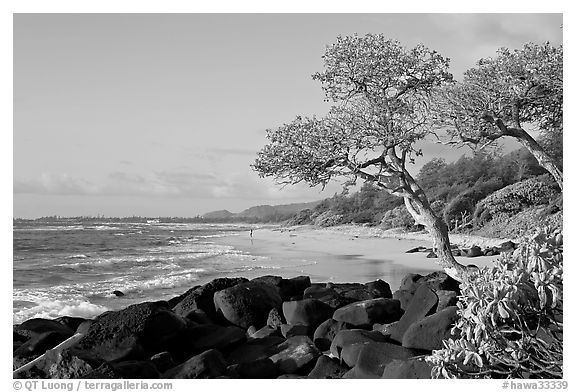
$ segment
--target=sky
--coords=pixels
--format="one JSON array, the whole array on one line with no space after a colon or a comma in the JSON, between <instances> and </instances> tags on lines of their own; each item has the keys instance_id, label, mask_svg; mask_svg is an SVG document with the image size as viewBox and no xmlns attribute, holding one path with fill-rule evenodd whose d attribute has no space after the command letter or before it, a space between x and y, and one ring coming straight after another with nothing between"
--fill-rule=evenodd
<instances>
[{"instance_id":1,"label":"sky","mask_svg":"<svg viewBox=\"0 0 576 392\"><path fill-rule=\"evenodd\" d=\"M382 33L410 47L421 43L451 59L451 71L457 79L480 58L493 56L499 47L519 48L528 41L562 43L562 14L365 14L14 14L13 25L13 217L30 218L51 215L70 216L102 214L108 216L193 216L222 208L237 212L255 205L303 202L329 197L342 188L337 182L323 190L300 185L281 188L270 179L262 179L249 167L266 142L266 130L291 121L297 115L323 115L328 109L320 84L310 76L322 69L322 53L338 35ZM415 174L424 162L439 156L452 162L465 152L433 144L423 145L424 155L411 170ZM507 143L505 149L517 148L514 143Z\"/></svg>"}]
</instances>

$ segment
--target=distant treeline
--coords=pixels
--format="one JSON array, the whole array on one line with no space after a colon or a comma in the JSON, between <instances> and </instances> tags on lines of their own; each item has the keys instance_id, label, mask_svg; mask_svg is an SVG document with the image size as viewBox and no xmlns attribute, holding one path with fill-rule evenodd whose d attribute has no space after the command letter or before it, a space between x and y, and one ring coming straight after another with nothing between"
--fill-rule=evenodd
<instances>
[{"instance_id":1,"label":"distant treeline","mask_svg":"<svg viewBox=\"0 0 576 392\"><path fill-rule=\"evenodd\" d=\"M426 163L417 175L418 182L426 194L434 211L440 215L451 230L476 228L496 218L502 219L509 218L527 208L538 205L553 205L546 213L555 213L561 206L561 195L554 181L527 150L523 148L504 155L483 153L477 153L470 157L464 156L452 163L447 163L443 158L435 158ZM384 228L401 227L407 229L422 229L415 222L404 206L402 199L381 191L369 183L364 183L361 189L354 193L343 192L323 201L313 209L303 211L290 221L291 224L313 224L321 226L328 226L351 223L373 225L378 225ZM548 142L549 150L560 163L562 160L561 140ZM508 206L499 209L495 205Z\"/></svg>"}]
</instances>

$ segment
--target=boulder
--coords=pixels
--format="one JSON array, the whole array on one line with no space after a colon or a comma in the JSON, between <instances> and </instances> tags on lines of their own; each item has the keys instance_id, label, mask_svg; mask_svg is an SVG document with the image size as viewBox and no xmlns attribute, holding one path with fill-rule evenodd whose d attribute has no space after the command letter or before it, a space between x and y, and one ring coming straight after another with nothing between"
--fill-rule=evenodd
<instances>
[{"instance_id":1,"label":"boulder","mask_svg":"<svg viewBox=\"0 0 576 392\"><path fill-rule=\"evenodd\" d=\"M26 321L18 325L13 325L13 331L24 337L28 338L48 332L57 332L63 334L69 334L71 337L74 333L75 329L74 330L67 326L55 320L44 319L40 318L34 318Z\"/></svg>"},{"instance_id":2,"label":"boulder","mask_svg":"<svg viewBox=\"0 0 576 392\"><path fill-rule=\"evenodd\" d=\"M450 290L437 290L436 294L438 298L438 303L435 312L438 312L450 306L455 306L458 301L458 293L454 291Z\"/></svg>"},{"instance_id":3,"label":"boulder","mask_svg":"<svg viewBox=\"0 0 576 392\"><path fill-rule=\"evenodd\" d=\"M82 378L94 371L93 369L88 363L77 357L72 355L68 352L64 351L54 352L56 351L47 351L42 359L38 361L31 370L26 372L20 373L18 377L25 378L52 378L63 379Z\"/></svg>"},{"instance_id":4,"label":"boulder","mask_svg":"<svg viewBox=\"0 0 576 392\"><path fill-rule=\"evenodd\" d=\"M429 258L438 258L437 254L433 251L432 251L428 253L426 257Z\"/></svg>"},{"instance_id":5,"label":"boulder","mask_svg":"<svg viewBox=\"0 0 576 392\"><path fill-rule=\"evenodd\" d=\"M313 337L314 344L322 351L329 350L333 339L339 331L346 328L345 322L339 322L333 319L328 319L318 326L315 331Z\"/></svg>"},{"instance_id":6,"label":"boulder","mask_svg":"<svg viewBox=\"0 0 576 392\"><path fill-rule=\"evenodd\" d=\"M276 308L272 308L269 312L266 324L272 328L279 328L282 324L286 323L286 321L283 316L281 311Z\"/></svg>"},{"instance_id":7,"label":"boulder","mask_svg":"<svg viewBox=\"0 0 576 392\"><path fill-rule=\"evenodd\" d=\"M406 251L405 253L415 253L424 251L424 250L428 248L421 246L418 247L412 248Z\"/></svg>"},{"instance_id":8,"label":"boulder","mask_svg":"<svg viewBox=\"0 0 576 392\"><path fill-rule=\"evenodd\" d=\"M265 326L260 329L250 334L248 334L249 339L257 339L264 338L270 336L280 336L281 334L278 329L270 327L271 326Z\"/></svg>"},{"instance_id":9,"label":"boulder","mask_svg":"<svg viewBox=\"0 0 576 392\"><path fill-rule=\"evenodd\" d=\"M79 317L62 316L62 317L57 318L53 321L56 321L69 328L73 331L76 331L81 324L87 320L83 318Z\"/></svg>"},{"instance_id":10,"label":"boulder","mask_svg":"<svg viewBox=\"0 0 576 392\"><path fill-rule=\"evenodd\" d=\"M377 323L373 325L372 330L375 331L379 332L388 338L392 335L392 333L396 327L398 321L395 322L386 324L379 324Z\"/></svg>"},{"instance_id":11,"label":"boulder","mask_svg":"<svg viewBox=\"0 0 576 392\"><path fill-rule=\"evenodd\" d=\"M369 340L364 342L354 343L345 345L342 349L340 355L341 362L345 363L350 368L355 366L360 352L364 347L366 345L371 343Z\"/></svg>"},{"instance_id":12,"label":"boulder","mask_svg":"<svg viewBox=\"0 0 576 392\"><path fill-rule=\"evenodd\" d=\"M246 334L244 329L234 326L225 327L212 324L206 324L188 328L180 333L177 338L173 339L169 347L169 350L179 362L209 349L222 350L238 345L246 341Z\"/></svg>"},{"instance_id":13,"label":"boulder","mask_svg":"<svg viewBox=\"0 0 576 392\"><path fill-rule=\"evenodd\" d=\"M328 305L316 299L309 298L298 301L292 301L284 302L282 305L283 314L287 322L287 324L308 326L312 328L315 328L327 319L331 318L334 311L334 309Z\"/></svg>"},{"instance_id":14,"label":"boulder","mask_svg":"<svg viewBox=\"0 0 576 392\"><path fill-rule=\"evenodd\" d=\"M370 291L374 298L392 298L392 292L388 283L379 279L378 280L366 283L363 285Z\"/></svg>"},{"instance_id":15,"label":"boulder","mask_svg":"<svg viewBox=\"0 0 576 392\"><path fill-rule=\"evenodd\" d=\"M323 285L313 285L304 291L303 298L313 298L318 300L330 306L334 309L336 309L351 303L354 302L354 299L346 298L338 293L335 289L327 287Z\"/></svg>"},{"instance_id":16,"label":"boulder","mask_svg":"<svg viewBox=\"0 0 576 392\"><path fill-rule=\"evenodd\" d=\"M260 359L267 358L279 352L278 345L286 341L283 337L271 336L265 338L252 339L230 351L226 358L226 359L229 364L244 363L252 362Z\"/></svg>"},{"instance_id":17,"label":"boulder","mask_svg":"<svg viewBox=\"0 0 576 392\"><path fill-rule=\"evenodd\" d=\"M318 359L315 366L312 371L308 374L308 378L315 379L338 379L342 377L349 369L341 364L336 360L325 355L321 355Z\"/></svg>"},{"instance_id":18,"label":"boulder","mask_svg":"<svg viewBox=\"0 0 576 392\"><path fill-rule=\"evenodd\" d=\"M118 378L129 379L156 379L160 378L160 374L154 364L150 361L126 361L112 364L112 366L117 374L121 377Z\"/></svg>"},{"instance_id":19,"label":"boulder","mask_svg":"<svg viewBox=\"0 0 576 392\"><path fill-rule=\"evenodd\" d=\"M480 247L474 245L467 251L466 256L469 257L476 257L483 256L483 253Z\"/></svg>"},{"instance_id":20,"label":"boulder","mask_svg":"<svg viewBox=\"0 0 576 392\"><path fill-rule=\"evenodd\" d=\"M147 359L140 354L152 355L159 352L166 351L170 341L179 335L187 326L187 321L171 311L165 301L158 302L147 302L130 306L122 310L106 312L96 318L88 327L85 335L76 345L75 349L88 352L89 356L96 356L107 361L117 361L135 359Z\"/></svg>"},{"instance_id":21,"label":"boulder","mask_svg":"<svg viewBox=\"0 0 576 392\"><path fill-rule=\"evenodd\" d=\"M217 320L216 311L213 298L214 293L234 286L240 283L247 282L248 280L244 278L218 278L202 286L196 286L180 296L172 300L172 307L175 313L182 316L186 316L191 310L200 309L206 313L208 317L214 320Z\"/></svg>"},{"instance_id":22,"label":"boulder","mask_svg":"<svg viewBox=\"0 0 576 392\"><path fill-rule=\"evenodd\" d=\"M335 320L345 322L356 327L364 327L373 325L375 323L389 323L399 320L402 315L402 311L400 307L400 301L392 299L379 298L365 301L356 302L336 310L332 318Z\"/></svg>"},{"instance_id":23,"label":"boulder","mask_svg":"<svg viewBox=\"0 0 576 392\"><path fill-rule=\"evenodd\" d=\"M296 373L304 369L309 366L313 365L316 358L321 355L320 351L315 347L313 342L307 336L293 336L277 346L278 352L270 357L270 358L277 366L281 373Z\"/></svg>"},{"instance_id":24,"label":"boulder","mask_svg":"<svg viewBox=\"0 0 576 392\"><path fill-rule=\"evenodd\" d=\"M282 324L280 329L282 334L285 338L289 338L293 336L308 336L310 332L311 328L311 327L304 325L300 325Z\"/></svg>"},{"instance_id":25,"label":"boulder","mask_svg":"<svg viewBox=\"0 0 576 392\"><path fill-rule=\"evenodd\" d=\"M330 353L335 357L340 358L342 350L345 346L350 345L355 343L374 342L381 342L386 341L386 337L380 333L376 331L369 331L361 329L351 329L347 330L342 330L337 333L332 342L330 348Z\"/></svg>"},{"instance_id":26,"label":"boulder","mask_svg":"<svg viewBox=\"0 0 576 392\"><path fill-rule=\"evenodd\" d=\"M223 375L226 371L226 363L222 355L218 350L211 349L191 358L185 362L163 373L161 378L170 379L198 379L215 378Z\"/></svg>"},{"instance_id":27,"label":"boulder","mask_svg":"<svg viewBox=\"0 0 576 392\"><path fill-rule=\"evenodd\" d=\"M418 322L412 324L404 334L402 341L402 346L409 348L427 350L429 351L443 348L442 341L450 336L450 329L458 318L456 306L451 306L437 313L426 317Z\"/></svg>"},{"instance_id":28,"label":"boulder","mask_svg":"<svg viewBox=\"0 0 576 392\"><path fill-rule=\"evenodd\" d=\"M157 370L162 373L178 365L174 361L172 355L168 352L164 352L153 355L150 360Z\"/></svg>"},{"instance_id":29,"label":"boulder","mask_svg":"<svg viewBox=\"0 0 576 392\"><path fill-rule=\"evenodd\" d=\"M234 378L249 379L275 379L278 375L278 367L268 358L263 358L261 359L246 363L236 364L230 365L227 370L229 374L234 374Z\"/></svg>"},{"instance_id":30,"label":"boulder","mask_svg":"<svg viewBox=\"0 0 576 392\"><path fill-rule=\"evenodd\" d=\"M245 282L223 290L214 293L214 303L216 311L231 323L245 329L252 325L258 328L266 325L267 317L271 309L279 307L282 303L281 298L275 289L269 285L261 283L251 282Z\"/></svg>"},{"instance_id":31,"label":"boulder","mask_svg":"<svg viewBox=\"0 0 576 392\"><path fill-rule=\"evenodd\" d=\"M355 367L355 375L360 378L379 378L381 377L386 366L395 359L409 359L417 354L413 351L408 349L394 344L384 342L380 343L376 342L370 342L363 346L358 355Z\"/></svg>"},{"instance_id":32,"label":"boulder","mask_svg":"<svg viewBox=\"0 0 576 392\"><path fill-rule=\"evenodd\" d=\"M84 379L117 379L121 378L121 375L117 373L110 363L105 362L97 368L82 377Z\"/></svg>"},{"instance_id":33,"label":"boulder","mask_svg":"<svg viewBox=\"0 0 576 392\"><path fill-rule=\"evenodd\" d=\"M213 324L215 323L203 310L199 309L193 309L184 315L184 318L188 320L195 325L204 324Z\"/></svg>"},{"instance_id":34,"label":"boulder","mask_svg":"<svg viewBox=\"0 0 576 392\"><path fill-rule=\"evenodd\" d=\"M402 337L407 329L415 322L421 320L435 308L438 302L438 296L426 285L420 285L415 293L412 300L405 311L405 312L392 329L391 338L398 342L402 342Z\"/></svg>"},{"instance_id":35,"label":"boulder","mask_svg":"<svg viewBox=\"0 0 576 392\"><path fill-rule=\"evenodd\" d=\"M385 368L381 378L384 379L431 379L431 366L423 360L418 359L398 360L398 359L390 362Z\"/></svg>"},{"instance_id":36,"label":"boulder","mask_svg":"<svg viewBox=\"0 0 576 392\"><path fill-rule=\"evenodd\" d=\"M393 293L393 294L392 298L400 301L400 306L402 310L406 310L409 304L413 297L414 293L413 291L405 290L398 290Z\"/></svg>"},{"instance_id":37,"label":"boulder","mask_svg":"<svg viewBox=\"0 0 576 392\"><path fill-rule=\"evenodd\" d=\"M425 284L434 291L443 290L450 290L454 291L459 292L459 282L450 277L449 275L442 271L436 271L422 277L417 281L413 291L415 291L420 284Z\"/></svg>"},{"instance_id":38,"label":"boulder","mask_svg":"<svg viewBox=\"0 0 576 392\"><path fill-rule=\"evenodd\" d=\"M409 292L413 292L416 290L417 286L417 281L423 277L423 276L419 274L407 273L401 281L398 290L404 290Z\"/></svg>"},{"instance_id":39,"label":"boulder","mask_svg":"<svg viewBox=\"0 0 576 392\"><path fill-rule=\"evenodd\" d=\"M251 281L268 284L276 288L278 293L284 302L294 297L302 297L304 290L311 285L310 278L307 276L299 276L289 279L287 279L277 276L266 275L268 276L257 277Z\"/></svg>"},{"instance_id":40,"label":"boulder","mask_svg":"<svg viewBox=\"0 0 576 392\"><path fill-rule=\"evenodd\" d=\"M499 251L502 252L511 252L515 250L517 246L514 242L510 241L505 241L507 242L504 242L499 245Z\"/></svg>"},{"instance_id":41,"label":"boulder","mask_svg":"<svg viewBox=\"0 0 576 392\"><path fill-rule=\"evenodd\" d=\"M53 348L65 340L72 336L71 334L58 331L49 331L34 336L17 348L13 353L13 357L27 358L34 357L44 354L48 350Z\"/></svg>"}]
</instances>

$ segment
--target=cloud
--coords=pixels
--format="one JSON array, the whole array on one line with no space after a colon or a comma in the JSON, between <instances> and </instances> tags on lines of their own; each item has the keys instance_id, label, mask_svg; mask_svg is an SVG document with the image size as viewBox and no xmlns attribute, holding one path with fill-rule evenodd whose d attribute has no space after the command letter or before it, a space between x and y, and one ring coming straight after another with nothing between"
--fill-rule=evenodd
<instances>
[{"instance_id":1,"label":"cloud","mask_svg":"<svg viewBox=\"0 0 576 392\"><path fill-rule=\"evenodd\" d=\"M96 193L99 191L99 187L95 184L83 179L75 178L65 174L43 173L38 180L14 180L14 193L43 194L76 195L84 195Z\"/></svg>"}]
</instances>

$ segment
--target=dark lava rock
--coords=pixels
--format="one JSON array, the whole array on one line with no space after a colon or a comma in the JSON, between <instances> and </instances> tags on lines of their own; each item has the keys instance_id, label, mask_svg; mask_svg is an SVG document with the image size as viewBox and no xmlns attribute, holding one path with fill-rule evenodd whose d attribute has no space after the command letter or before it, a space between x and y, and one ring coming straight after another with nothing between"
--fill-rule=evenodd
<instances>
[{"instance_id":1,"label":"dark lava rock","mask_svg":"<svg viewBox=\"0 0 576 392\"><path fill-rule=\"evenodd\" d=\"M63 324L55 320L44 319L40 318L34 318L26 321L18 325L14 325L13 331L19 334L28 338L48 332L58 332L64 334L74 334L74 330Z\"/></svg>"},{"instance_id":2,"label":"dark lava rock","mask_svg":"<svg viewBox=\"0 0 576 392\"><path fill-rule=\"evenodd\" d=\"M266 284L251 282L244 282L223 290L219 291L214 294L214 304L217 311L227 320L233 324L241 327L245 329L252 325L259 328L266 324L268 314L271 309L279 307L282 303L281 298L273 287Z\"/></svg>"},{"instance_id":3,"label":"dark lava rock","mask_svg":"<svg viewBox=\"0 0 576 392\"><path fill-rule=\"evenodd\" d=\"M56 321L69 328L73 331L77 331L78 327L87 320L83 318L77 317L63 316L58 318L57 318L53 321Z\"/></svg>"},{"instance_id":4,"label":"dark lava rock","mask_svg":"<svg viewBox=\"0 0 576 392\"><path fill-rule=\"evenodd\" d=\"M337 379L341 378L349 369L341 364L335 359L329 357L325 355L321 355L318 359L315 366L312 371L308 374L308 378L315 379Z\"/></svg>"},{"instance_id":5,"label":"dark lava rock","mask_svg":"<svg viewBox=\"0 0 576 392\"><path fill-rule=\"evenodd\" d=\"M355 367L360 352L364 347L371 342L367 341L364 342L354 343L345 345L342 349L340 355L340 360L344 363L349 367Z\"/></svg>"},{"instance_id":6,"label":"dark lava rock","mask_svg":"<svg viewBox=\"0 0 576 392\"><path fill-rule=\"evenodd\" d=\"M315 284L305 290L303 296L304 299L309 298L313 298L318 300L330 306L334 309L336 309L356 301L354 299L345 297L340 294L333 288L326 287L322 285L317 285Z\"/></svg>"},{"instance_id":7,"label":"dark lava rock","mask_svg":"<svg viewBox=\"0 0 576 392\"><path fill-rule=\"evenodd\" d=\"M110 363L106 362L95 369L82 377L84 379L118 379L122 377L113 367Z\"/></svg>"},{"instance_id":8,"label":"dark lava rock","mask_svg":"<svg viewBox=\"0 0 576 392\"><path fill-rule=\"evenodd\" d=\"M501 243L499 247L500 252L510 252L515 250L517 246L514 242L510 241L506 241L506 242Z\"/></svg>"},{"instance_id":9,"label":"dark lava rock","mask_svg":"<svg viewBox=\"0 0 576 392\"><path fill-rule=\"evenodd\" d=\"M282 303L282 308L284 316L288 324L297 325L303 325L315 328L320 324L331 317L334 312L334 309L328 305L316 299L309 298L298 301L290 301Z\"/></svg>"},{"instance_id":10,"label":"dark lava rock","mask_svg":"<svg viewBox=\"0 0 576 392\"><path fill-rule=\"evenodd\" d=\"M234 286L240 283L247 282L248 280L244 278L218 278L202 286L193 288L177 298L180 299L172 307L175 313L182 316L186 316L191 310L200 309L206 313L211 319L216 320L216 312L214 304L214 293Z\"/></svg>"},{"instance_id":11,"label":"dark lava rock","mask_svg":"<svg viewBox=\"0 0 576 392\"><path fill-rule=\"evenodd\" d=\"M185 362L163 373L161 378L172 379L198 379L215 378L224 375L226 371L226 363L222 355L218 350L211 349L191 358Z\"/></svg>"},{"instance_id":12,"label":"dark lava rock","mask_svg":"<svg viewBox=\"0 0 576 392\"><path fill-rule=\"evenodd\" d=\"M211 319L203 310L199 309L195 309L190 311L184 315L185 318L190 321L194 324L214 324L214 320Z\"/></svg>"},{"instance_id":13,"label":"dark lava rock","mask_svg":"<svg viewBox=\"0 0 576 392\"><path fill-rule=\"evenodd\" d=\"M417 281L423 277L422 275L418 274L409 273L404 276L404 277L401 282L398 290L404 290L409 292L413 292L416 290L417 286Z\"/></svg>"},{"instance_id":14,"label":"dark lava rock","mask_svg":"<svg viewBox=\"0 0 576 392\"><path fill-rule=\"evenodd\" d=\"M205 324L207 325L200 325L188 328L180 333L176 338L172 340L168 350L174 355L176 360L182 360L210 349L214 349L221 350L236 345L240 344L246 341L246 334L244 329L234 326L225 327L217 325Z\"/></svg>"},{"instance_id":15,"label":"dark lava rock","mask_svg":"<svg viewBox=\"0 0 576 392\"><path fill-rule=\"evenodd\" d=\"M431 310L435 308L438 302L438 297L427 285L421 285L416 291L413 298L405 312L396 324L392 330L391 338L398 342L402 342L402 337L407 329L415 322L424 318Z\"/></svg>"},{"instance_id":16,"label":"dark lava rock","mask_svg":"<svg viewBox=\"0 0 576 392\"><path fill-rule=\"evenodd\" d=\"M420 246L418 247L417 247L410 249L404 253L414 253L421 252L427 249L426 247Z\"/></svg>"},{"instance_id":17,"label":"dark lava rock","mask_svg":"<svg viewBox=\"0 0 576 392\"><path fill-rule=\"evenodd\" d=\"M174 361L172 355L168 352L164 352L153 355L150 360L159 372L164 372L178 365Z\"/></svg>"},{"instance_id":18,"label":"dark lava rock","mask_svg":"<svg viewBox=\"0 0 576 392\"><path fill-rule=\"evenodd\" d=\"M392 299L379 298L365 301L356 302L336 310L332 318L338 321L342 321L357 327L361 327L370 326L375 323L388 323L396 321L402 316L402 311L400 307L400 301Z\"/></svg>"},{"instance_id":19,"label":"dark lava rock","mask_svg":"<svg viewBox=\"0 0 576 392\"><path fill-rule=\"evenodd\" d=\"M392 292L388 283L382 280L378 279L378 280L366 283L364 285L369 291L373 296L373 298L392 298Z\"/></svg>"},{"instance_id":20,"label":"dark lava rock","mask_svg":"<svg viewBox=\"0 0 576 392\"><path fill-rule=\"evenodd\" d=\"M278 352L278 345L286 341L283 337L273 336L269 336L269 337L250 340L243 344L233 349L226 358L229 364L242 363L247 363L269 357Z\"/></svg>"},{"instance_id":21,"label":"dark lava rock","mask_svg":"<svg viewBox=\"0 0 576 392\"><path fill-rule=\"evenodd\" d=\"M281 334L278 329L270 327L271 326L265 326L251 334L249 334L249 339L257 339L264 338L270 336L281 336Z\"/></svg>"},{"instance_id":22,"label":"dark lava rock","mask_svg":"<svg viewBox=\"0 0 576 392\"><path fill-rule=\"evenodd\" d=\"M474 245L467 251L466 256L469 257L476 257L483 256L483 253L480 247Z\"/></svg>"},{"instance_id":23,"label":"dark lava rock","mask_svg":"<svg viewBox=\"0 0 576 392\"><path fill-rule=\"evenodd\" d=\"M400 305L401 309L405 310L408 308L409 304L413 297L414 293L413 291L405 290L398 290L393 293L393 299L396 299L400 301Z\"/></svg>"},{"instance_id":24,"label":"dark lava rock","mask_svg":"<svg viewBox=\"0 0 576 392\"><path fill-rule=\"evenodd\" d=\"M276 308L272 308L274 309L271 309L268 315L267 322L266 324L272 328L279 328L282 324L286 323L286 321L283 316L281 311Z\"/></svg>"},{"instance_id":25,"label":"dark lava rock","mask_svg":"<svg viewBox=\"0 0 576 392\"><path fill-rule=\"evenodd\" d=\"M348 330L342 330L337 333L332 342L330 349L331 354L340 359L341 352L344 346L356 343L371 342L382 342L386 340L386 337L380 333L376 331L369 331L361 329L352 329Z\"/></svg>"},{"instance_id":26,"label":"dark lava rock","mask_svg":"<svg viewBox=\"0 0 576 392\"><path fill-rule=\"evenodd\" d=\"M33 357L44 354L48 350L53 348L73 335L70 333L65 333L58 331L51 331L36 335L20 346L14 351L13 356L16 357L26 358Z\"/></svg>"},{"instance_id":27,"label":"dark lava rock","mask_svg":"<svg viewBox=\"0 0 576 392\"><path fill-rule=\"evenodd\" d=\"M300 276L289 279L285 279L278 276L267 275L253 279L250 281L268 284L276 288L278 293L284 302L295 297L301 298L305 289L311 286L311 284L309 276Z\"/></svg>"},{"instance_id":28,"label":"dark lava rock","mask_svg":"<svg viewBox=\"0 0 576 392\"><path fill-rule=\"evenodd\" d=\"M118 297L121 297L126 295L122 292L123 291L118 290L115 290L111 293Z\"/></svg>"},{"instance_id":29,"label":"dark lava rock","mask_svg":"<svg viewBox=\"0 0 576 392\"><path fill-rule=\"evenodd\" d=\"M437 313L426 317L418 322L412 324L404 334L402 341L404 347L431 351L443 348L442 341L450 336L450 329L458 318L456 306L451 306Z\"/></svg>"},{"instance_id":30,"label":"dark lava rock","mask_svg":"<svg viewBox=\"0 0 576 392\"><path fill-rule=\"evenodd\" d=\"M99 316L91 323L85 336L80 340L75 349L88 352L91 356L95 356L107 361L116 361L138 359L146 359L142 355L148 353L148 356L165 350L168 343L187 327L187 321L172 312L165 301L158 302L147 302L130 306L122 310L110 312L106 312Z\"/></svg>"},{"instance_id":31,"label":"dark lava rock","mask_svg":"<svg viewBox=\"0 0 576 392\"><path fill-rule=\"evenodd\" d=\"M454 291L448 290L437 290L436 294L438 298L438 304L434 312L438 312L450 306L455 306L458 301L458 293Z\"/></svg>"},{"instance_id":32,"label":"dark lava rock","mask_svg":"<svg viewBox=\"0 0 576 392\"><path fill-rule=\"evenodd\" d=\"M431 365L422 360L416 359L410 359L406 360L392 360L385 368L381 378L384 379L431 379Z\"/></svg>"},{"instance_id":33,"label":"dark lava rock","mask_svg":"<svg viewBox=\"0 0 576 392\"><path fill-rule=\"evenodd\" d=\"M433 251L432 251L428 253L426 257L429 258L436 258L438 257L436 253Z\"/></svg>"},{"instance_id":34,"label":"dark lava rock","mask_svg":"<svg viewBox=\"0 0 576 392\"><path fill-rule=\"evenodd\" d=\"M340 322L333 319L328 319L318 326L315 331L313 336L313 340L316 346L322 351L329 350L333 339L340 330L346 329L346 325L344 322Z\"/></svg>"},{"instance_id":35,"label":"dark lava rock","mask_svg":"<svg viewBox=\"0 0 576 392\"><path fill-rule=\"evenodd\" d=\"M151 361L123 361L125 362L114 363L112 366L116 373L120 375L120 378L127 379L155 379L160 378L160 373Z\"/></svg>"},{"instance_id":36,"label":"dark lava rock","mask_svg":"<svg viewBox=\"0 0 576 392\"><path fill-rule=\"evenodd\" d=\"M275 379L278 375L278 369L275 363L270 358L264 358L247 363L236 364L228 366L228 372L235 374L235 378L250 379Z\"/></svg>"},{"instance_id":37,"label":"dark lava rock","mask_svg":"<svg viewBox=\"0 0 576 392\"><path fill-rule=\"evenodd\" d=\"M310 327L305 325L299 325L283 324L280 329L282 334L285 338L289 338L295 336L308 336L311 330L314 330Z\"/></svg>"},{"instance_id":38,"label":"dark lava rock","mask_svg":"<svg viewBox=\"0 0 576 392\"><path fill-rule=\"evenodd\" d=\"M442 271L436 271L422 277L417 281L413 291L415 291L419 285L424 284L434 291L443 290L450 290L460 292L459 287L459 282L450 277L449 275Z\"/></svg>"},{"instance_id":39,"label":"dark lava rock","mask_svg":"<svg viewBox=\"0 0 576 392\"><path fill-rule=\"evenodd\" d=\"M377 343L373 342L365 345L360 352L357 359L355 369L355 376L361 378L380 378L382 375L386 366L395 359L400 359L404 360L412 357L416 355L415 352L404 347L388 343Z\"/></svg>"},{"instance_id":40,"label":"dark lava rock","mask_svg":"<svg viewBox=\"0 0 576 392\"><path fill-rule=\"evenodd\" d=\"M277 366L281 373L296 373L304 369L309 365L313 366L315 359L321 355L321 352L315 347L313 342L307 336L293 336L277 346L278 352L270 357L270 358Z\"/></svg>"},{"instance_id":41,"label":"dark lava rock","mask_svg":"<svg viewBox=\"0 0 576 392\"><path fill-rule=\"evenodd\" d=\"M60 352L48 351L44 356L32 369L32 371L21 373L20 376L24 378L55 378L62 379L81 378L91 373L93 369L89 364L77 357L67 352Z\"/></svg>"}]
</instances>

